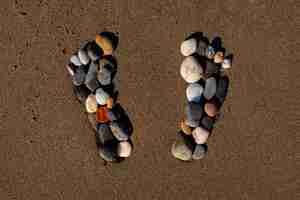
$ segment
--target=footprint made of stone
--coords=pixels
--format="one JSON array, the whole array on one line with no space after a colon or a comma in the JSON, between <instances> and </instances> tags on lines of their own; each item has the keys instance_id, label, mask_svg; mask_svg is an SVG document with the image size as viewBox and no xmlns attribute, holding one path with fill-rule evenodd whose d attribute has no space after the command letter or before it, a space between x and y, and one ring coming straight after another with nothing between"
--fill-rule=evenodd
<instances>
[{"instance_id":1,"label":"footprint made of stone","mask_svg":"<svg viewBox=\"0 0 300 200\"><path fill-rule=\"evenodd\" d=\"M133 132L133 128L130 120L124 109L122 107L117 101L117 97L118 93L115 87L113 80L117 70L117 62L113 55L114 51L117 47L118 43L118 37L114 34L110 32L103 32L95 36L96 37L94 41L87 41L82 44L78 51L71 56L69 64L66 67L72 79L74 93L79 102L84 106L87 117L95 133L97 147L98 147L99 156L104 160L110 162L119 162L130 156L132 152L133 146L130 138Z\"/></svg>"},{"instance_id":2,"label":"footprint made of stone","mask_svg":"<svg viewBox=\"0 0 300 200\"><path fill-rule=\"evenodd\" d=\"M227 95L229 84L229 79L226 74L228 69L231 68L232 58L233 58L232 54L225 56L226 52L222 45L222 40L218 37L214 38L211 43L202 33L196 33L192 34L184 40L181 44L180 50L183 56L185 56L180 68L180 73L182 77L188 84L186 90L187 104L185 107L185 119L180 122L180 128L177 139L173 144L171 148L172 155L176 158L183 161L198 160L204 158L207 153L208 148L206 143L211 134L212 131L217 120L221 114L220 109L224 102Z\"/></svg>"}]
</instances>

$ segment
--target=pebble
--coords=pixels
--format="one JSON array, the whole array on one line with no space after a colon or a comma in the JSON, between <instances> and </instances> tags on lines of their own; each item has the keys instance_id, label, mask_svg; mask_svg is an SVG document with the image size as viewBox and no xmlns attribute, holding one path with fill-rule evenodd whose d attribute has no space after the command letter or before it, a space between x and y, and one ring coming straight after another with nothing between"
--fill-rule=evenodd
<instances>
[{"instance_id":1,"label":"pebble","mask_svg":"<svg viewBox=\"0 0 300 200\"><path fill-rule=\"evenodd\" d=\"M98 103L99 104L101 105L105 105L109 97L109 96L102 88L98 88L96 91L96 99Z\"/></svg>"},{"instance_id":2,"label":"pebble","mask_svg":"<svg viewBox=\"0 0 300 200\"><path fill-rule=\"evenodd\" d=\"M106 68L104 67L106 66L103 67L102 68L100 63L100 68L98 72L97 73L97 78L99 82L103 85L107 85L111 84L111 77L112 75L110 71Z\"/></svg>"},{"instance_id":3,"label":"pebble","mask_svg":"<svg viewBox=\"0 0 300 200\"><path fill-rule=\"evenodd\" d=\"M223 61L222 66L223 69L227 69L231 68L232 64L232 63L231 59L227 58L226 57Z\"/></svg>"},{"instance_id":4,"label":"pebble","mask_svg":"<svg viewBox=\"0 0 300 200\"><path fill-rule=\"evenodd\" d=\"M208 130L212 130L214 126L214 119L208 116L204 116L201 121L201 126L206 129Z\"/></svg>"},{"instance_id":5,"label":"pebble","mask_svg":"<svg viewBox=\"0 0 300 200\"><path fill-rule=\"evenodd\" d=\"M197 144L202 144L206 143L207 140L209 136L209 132L205 129L201 127L197 127L193 130L192 134L194 139Z\"/></svg>"},{"instance_id":6,"label":"pebble","mask_svg":"<svg viewBox=\"0 0 300 200\"><path fill-rule=\"evenodd\" d=\"M85 84L92 92L96 90L96 89L100 87L100 85L97 79L97 65L93 62L91 62L90 66L89 64L89 69L87 75L86 74Z\"/></svg>"},{"instance_id":7,"label":"pebble","mask_svg":"<svg viewBox=\"0 0 300 200\"><path fill-rule=\"evenodd\" d=\"M171 152L174 157L180 160L187 161L191 160L192 156L192 152L191 149L188 148L184 143L185 142L179 141L175 142L174 142L172 146Z\"/></svg>"},{"instance_id":8,"label":"pebble","mask_svg":"<svg viewBox=\"0 0 300 200\"><path fill-rule=\"evenodd\" d=\"M186 94L188 101L193 102L200 102L203 91L203 87L199 84L197 83L193 83L189 85L186 90Z\"/></svg>"},{"instance_id":9,"label":"pebble","mask_svg":"<svg viewBox=\"0 0 300 200\"><path fill-rule=\"evenodd\" d=\"M206 65L205 72L205 76L208 77L212 76L214 74L218 73L220 71L220 67L216 65L217 64L211 61L212 60L207 60Z\"/></svg>"},{"instance_id":10,"label":"pebble","mask_svg":"<svg viewBox=\"0 0 300 200\"><path fill-rule=\"evenodd\" d=\"M213 117L217 115L218 111L218 110L217 106L213 103L208 102L208 103L205 104L204 109L206 113L209 117Z\"/></svg>"},{"instance_id":11,"label":"pebble","mask_svg":"<svg viewBox=\"0 0 300 200\"><path fill-rule=\"evenodd\" d=\"M209 59L213 59L215 54L215 51L213 47L212 46L208 46L208 48L206 50L206 57Z\"/></svg>"},{"instance_id":12,"label":"pebble","mask_svg":"<svg viewBox=\"0 0 300 200\"><path fill-rule=\"evenodd\" d=\"M203 94L206 99L209 100L216 94L216 79L213 77L206 79L204 92Z\"/></svg>"},{"instance_id":13,"label":"pebble","mask_svg":"<svg viewBox=\"0 0 300 200\"><path fill-rule=\"evenodd\" d=\"M181 75L184 80L189 83L193 83L198 81L201 79L203 71L203 69L200 64L196 59L196 58L192 56L189 56L185 58L181 65L180 72Z\"/></svg>"},{"instance_id":14,"label":"pebble","mask_svg":"<svg viewBox=\"0 0 300 200\"><path fill-rule=\"evenodd\" d=\"M92 61L96 61L97 60L101 57L103 53L101 48L94 42L91 42L87 45L87 49L88 55Z\"/></svg>"},{"instance_id":15,"label":"pebble","mask_svg":"<svg viewBox=\"0 0 300 200\"><path fill-rule=\"evenodd\" d=\"M81 86L73 86L73 91L78 100L82 103L85 102L86 99L89 95L90 94L90 90L84 85L79 85Z\"/></svg>"},{"instance_id":16,"label":"pebble","mask_svg":"<svg viewBox=\"0 0 300 200\"><path fill-rule=\"evenodd\" d=\"M114 137L111 131L109 126L106 124L99 124L97 130L97 136L100 142L103 144L107 143L109 141L114 140Z\"/></svg>"},{"instance_id":17,"label":"pebble","mask_svg":"<svg viewBox=\"0 0 300 200\"><path fill-rule=\"evenodd\" d=\"M129 135L126 128L126 125L120 121L113 121L115 122L111 122L110 125L111 130L116 139L118 139L120 141L125 141L129 139Z\"/></svg>"},{"instance_id":18,"label":"pebble","mask_svg":"<svg viewBox=\"0 0 300 200\"><path fill-rule=\"evenodd\" d=\"M112 41L108 38L98 34L97 36L96 34L96 38L95 41L99 46L100 47L102 48L104 55L112 55L114 49Z\"/></svg>"},{"instance_id":19,"label":"pebble","mask_svg":"<svg viewBox=\"0 0 300 200\"><path fill-rule=\"evenodd\" d=\"M191 127L195 127L199 126L200 120L203 114L203 109L201 105L195 103L189 102L186 107L185 109L186 117L186 123Z\"/></svg>"},{"instance_id":20,"label":"pebble","mask_svg":"<svg viewBox=\"0 0 300 200\"><path fill-rule=\"evenodd\" d=\"M195 147L195 149L192 155L192 158L195 160L199 160L204 158L207 152L207 145L203 144L197 144Z\"/></svg>"},{"instance_id":21,"label":"pebble","mask_svg":"<svg viewBox=\"0 0 300 200\"><path fill-rule=\"evenodd\" d=\"M113 143L107 143L99 147L98 152L100 157L106 161L110 162L114 162L118 160L117 149L117 144L116 144L112 142Z\"/></svg>"},{"instance_id":22,"label":"pebble","mask_svg":"<svg viewBox=\"0 0 300 200\"><path fill-rule=\"evenodd\" d=\"M97 105L96 96L92 94L88 96L85 103L86 109L87 112L90 113L95 113L97 110Z\"/></svg>"},{"instance_id":23,"label":"pebble","mask_svg":"<svg viewBox=\"0 0 300 200\"><path fill-rule=\"evenodd\" d=\"M97 125L98 123L96 119L96 114L94 113L88 113L88 120L90 123L92 127L96 132L97 130Z\"/></svg>"},{"instance_id":24,"label":"pebble","mask_svg":"<svg viewBox=\"0 0 300 200\"><path fill-rule=\"evenodd\" d=\"M180 49L183 56L189 56L196 52L197 50L197 40L195 38L191 38L189 39L188 39L182 42L181 45Z\"/></svg>"},{"instance_id":25,"label":"pebble","mask_svg":"<svg viewBox=\"0 0 300 200\"><path fill-rule=\"evenodd\" d=\"M109 97L106 103L108 109L112 109L114 105L114 99L111 97Z\"/></svg>"},{"instance_id":26,"label":"pebble","mask_svg":"<svg viewBox=\"0 0 300 200\"><path fill-rule=\"evenodd\" d=\"M131 142L125 141L121 142L119 142L117 152L120 158L121 157L129 157L131 155L132 149L132 145L129 143Z\"/></svg>"},{"instance_id":27,"label":"pebble","mask_svg":"<svg viewBox=\"0 0 300 200\"><path fill-rule=\"evenodd\" d=\"M99 123L106 123L110 121L108 114L108 110L105 106L102 106L98 107L96 114L96 118Z\"/></svg>"},{"instance_id":28,"label":"pebble","mask_svg":"<svg viewBox=\"0 0 300 200\"><path fill-rule=\"evenodd\" d=\"M217 63L222 63L224 59L224 53L220 51L218 52L214 55L214 62Z\"/></svg>"},{"instance_id":29,"label":"pebble","mask_svg":"<svg viewBox=\"0 0 300 200\"><path fill-rule=\"evenodd\" d=\"M71 55L70 62L77 66L81 66L83 64L79 61L81 60L77 57L79 56L73 55L72 57Z\"/></svg>"},{"instance_id":30,"label":"pebble","mask_svg":"<svg viewBox=\"0 0 300 200\"><path fill-rule=\"evenodd\" d=\"M90 59L86 51L82 49L81 48L78 52L78 57L80 61L83 65L87 65L89 63Z\"/></svg>"},{"instance_id":31,"label":"pebble","mask_svg":"<svg viewBox=\"0 0 300 200\"><path fill-rule=\"evenodd\" d=\"M72 78L73 84L77 86L81 85L83 84L85 80L86 74L83 68L81 67L77 69L76 70L74 76Z\"/></svg>"},{"instance_id":32,"label":"pebble","mask_svg":"<svg viewBox=\"0 0 300 200\"><path fill-rule=\"evenodd\" d=\"M224 102L228 92L229 82L229 78L226 76L224 76L219 79L217 88L216 92L216 96L218 100L219 100L221 104Z\"/></svg>"},{"instance_id":33,"label":"pebble","mask_svg":"<svg viewBox=\"0 0 300 200\"><path fill-rule=\"evenodd\" d=\"M206 53L208 46L206 42L202 40L200 40L198 46L198 48L197 53L201 56L206 56Z\"/></svg>"},{"instance_id":34,"label":"pebble","mask_svg":"<svg viewBox=\"0 0 300 200\"><path fill-rule=\"evenodd\" d=\"M180 123L180 127L183 133L185 133L187 135L191 135L192 133L192 129L185 123L186 122L182 120Z\"/></svg>"}]
</instances>

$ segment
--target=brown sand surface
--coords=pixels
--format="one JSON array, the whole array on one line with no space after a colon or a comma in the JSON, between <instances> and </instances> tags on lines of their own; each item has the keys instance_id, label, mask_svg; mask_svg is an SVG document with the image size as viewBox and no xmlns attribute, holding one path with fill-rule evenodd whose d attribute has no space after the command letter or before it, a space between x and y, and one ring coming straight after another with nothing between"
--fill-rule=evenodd
<instances>
[{"instance_id":1,"label":"brown sand surface","mask_svg":"<svg viewBox=\"0 0 300 200\"><path fill-rule=\"evenodd\" d=\"M300 113L299 104L300 93L299 44L299 0L230 0L226 1L210 0L107 0L103 1L95 0L1 0L0 5L0 158L0 200L56 200L67 199L74 200L115 199L140 200L169 199L258 200L278 199L296 200L299 189L299 165L296 154L299 150ZM105 30L118 32L120 41L116 54L119 64L118 76L120 96L119 101L127 111L134 125L134 154L122 164L105 165L97 155L94 137L82 108L74 98L69 78L64 67L72 51L76 50L82 40L93 38L96 33ZM176 136L179 121L183 116L186 85L179 74L179 67L183 58L179 51L180 42L192 31L203 31L208 37L219 36L223 39L225 47L236 56L230 74L230 92L223 107L224 119L219 122L210 139L208 156L199 162L183 163L171 157L170 148ZM61 53L65 47L70 54Z\"/></svg>"}]
</instances>

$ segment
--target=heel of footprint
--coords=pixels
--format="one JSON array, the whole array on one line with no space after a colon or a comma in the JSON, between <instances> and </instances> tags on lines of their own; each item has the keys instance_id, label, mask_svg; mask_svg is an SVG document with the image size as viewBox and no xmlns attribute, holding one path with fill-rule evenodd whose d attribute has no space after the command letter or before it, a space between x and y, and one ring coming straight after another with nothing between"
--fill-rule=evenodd
<instances>
[{"instance_id":1,"label":"heel of footprint","mask_svg":"<svg viewBox=\"0 0 300 200\"><path fill-rule=\"evenodd\" d=\"M185 56L180 68L180 73L182 77L188 84L186 90L187 104L185 107L185 119L180 122L177 140L173 144L171 148L171 152L174 157L183 161L200 160L206 156L208 149L207 141L211 134L216 122L220 119L221 114L220 110L224 102L228 92L229 84L229 79L226 74L227 70L231 68L232 62L232 54L225 56L226 51L222 44L221 38L217 37L210 42L202 33L197 32L192 34L185 39L181 44L180 50L182 55Z\"/></svg>"},{"instance_id":2,"label":"heel of footprint","mask_svg":"<svg viewBox=\"0 0 300 200\"><path fill-rule=\"evenodd\" d=\"M117 62L113 54L117 47L118 43L118 37L114 34L110 32L103 32L96 35L95 41L85 41L80 47L78 51L71 56L69 64L66 67L68 72L71 77L73 85L73 91L77 99L84 107L87 114L87 117L94 131L99 155L102 159L108 162L120 162L131 155L133 148L133 144L130 138L133 132L133 126L128 116L125 111L119 103L117 103L118 93L113 80L115 75L117 72Z\"/></svg>"}]
</instances>

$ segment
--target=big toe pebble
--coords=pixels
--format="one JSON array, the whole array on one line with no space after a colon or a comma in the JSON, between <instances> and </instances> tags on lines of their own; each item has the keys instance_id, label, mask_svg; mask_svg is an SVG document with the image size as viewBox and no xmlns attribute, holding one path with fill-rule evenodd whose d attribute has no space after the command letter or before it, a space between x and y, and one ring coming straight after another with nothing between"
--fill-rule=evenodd
<instances>
[{"instance_id":1,"label":"big toe pebble","mask_svg":"<svg viewBox=\"0 0 300 200\"><path fill-rule=\"evenodd\" d=\"M203 93L203 88L200 84L196 83L193 83L189 85L186 90L186 94L188 101L195 102L200 102L202 93Z\"/></svg>"},{"instance_id":2,"label":"big toe pebble","mask_svg":"<svg viewBox=\"0 0 300 200\"><path fill-rule=\"evenodd\" d=\"M180 49L183 56L189 56L196 52L197 50L197 40L195 38L191 38L191 39L186 40L182 42Z\"/></svg>"},{"instance_id":3,"label":"big toe pebble","mask_svg":"<svg viewBox=\"0 0 300 200\"><path fill-rule=\"evenodd\" d=\"M209 136L209 132L205 129L201 127L198 127L193 130L192 134L194 138L196 143L198 144L202 144L206 143L207 140Z\"/></svg>"},{"instance_id":4,"label":"big toe pebble","mask_svg":"<svg viewBox=\"0 0 300 200\"><path fill-rule=\"evenodd\" d=\"M195 57L191 56L189 56L185 58L181 65L180 72L181 75L184 80L189 83L193 83L199 81L201 78L203 73L203 69L200 64Z\"/></svg>"},{"instance_id":5,"label":"big toe pebble","mask_svg":"<svg viewBox=\"0 0 300 200\"><path fill-rule=\"evenodd\" d=\"M118 145L118 149L117 151L119 156L122 157L129 157L131 155L132 149L132 144L131 146L130 142L126 141L122 142L121 141Z\"/></svg>"}]
</instances>

